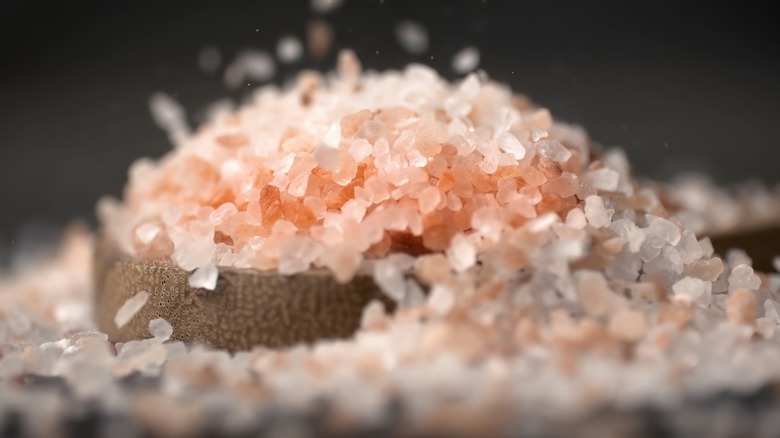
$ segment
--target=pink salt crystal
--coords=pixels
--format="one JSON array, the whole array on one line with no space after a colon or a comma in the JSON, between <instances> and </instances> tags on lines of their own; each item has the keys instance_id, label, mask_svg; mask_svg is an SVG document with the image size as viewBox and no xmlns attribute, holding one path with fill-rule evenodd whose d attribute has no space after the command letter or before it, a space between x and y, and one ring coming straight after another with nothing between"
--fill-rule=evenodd
<instances>
[{"instance_id":1,"label":"pink salt crystal","mask_svg":"<svg viewBox=\"0 0 780 438\"><path fill-rule=\"evenodd\" d=\"M551 160L558 162L563 162L567 161L572 157L572 153L561 143L557 140L551 139L553 140L541 140L535 144L538 153L543 156Z\"/></svg>"},{"instance_id":2,"label":"pink salt crystal","mask_svg":"<svg viewBox=\"0 0 780 438\"><path fill-rule=\"evenodd\" d=\"M326 267L332 271L336 280L343 284L349 282L354 276L363 259L362 255L356 250L348 244L343 243L331 246L323 250L322 254L319 255L319 263Z\"/></svg>"},{"instance_id":3,"label":"pink salt crystal","mask_svg":"<svg viewBox=\"0 0 780 438\"><path fill-rule=\"evenodd\" d=\"M447 287L441 284L436 284L432 289L428 298L428 307L432 309L435 314L444 315L450 312L455 303L455 293Z\"/></svg>"},{"instance_id":4,"label":"pink salt crystal","mask_svg":"<svg viewBox=\"0 0 780 438\"><path fill-rule=\"evenodd\" d=\"M770 339L774 336L776 329L777 325L777 321L772 319L766 318L758 318L756 321L756 332L766 339Z\"/></svg>"},{"instance_id":5,"label":"pink salt crystal","mask_svg":"<svg viewBox=\"0 0 780 438\"><path fill-rule=\"evenodd\" d=\"M757 315L757 301L755 295L751 290L745 289L736 289L727 300L726 311L729 322L736 325L754 325Z\"/></svg>"},{"instance_id":6,"label":"pink salt crystal","mask_svg":"<svg viewBox=\"0 0 780 438\"><path fill-rule=\"evenodd\" d=\"M279 248L279 265L278 270L281 275L291 275L308 270L310 266L318 257L318 246L307 236L295 236L284 239Z\"/></svg>"},{"instance_id":7,"label":"pink salt crystal","mask_svg":"<svg viewBox=\"0 0 780 438\"><path fill-rule=\"evenodd\" d=\"M334 170L338 168L339 164L339 157L338 150L330 146L321 143L320 145L316 146L312 154L313 157L317 163L317 165L326 170Z\"/></svg>"},{"instance_id":8,"label":"pink salt crystal","mask_svg":"<svg viewBox=\"0 0 780 438\"><path fill-rule=\"evenodd\" d=\"M188 285L193 288L211 290L215 290L219 274L218 268L213 264L209 264L196 268L188 279Z\"/></svg>"},{"instance_id":9,"label":"pink salt crystal","mask_svg":"<svg viewBox=\"0 0 780 438\"><path fill-rule=\"evenodd\" d=\"M620 179L620 174L616 171L606 167L599 169L590 171L585 174L584 181L585 183L590 185L599 190L610 192L613 192L617 190Z\"/></svg>"},{"instance_id":10,"label":"pink salt crystal","mask_svg":"<svg viewBox=\"0 0 780 438\"><path fill-rule=\"evenodd\" d=\"M587 220L583 211L578 208L574 208L568 212L566 218L565 223L568 227L576 229L582 229L587 225Z\"/></svg>"},{"instance_id":11,"label":"pink salt crystal","mask_svg":"<svg viewBox=\"0 0 780 438\"><path fill-rule=\"evenodd\" d=\"M644 314L638 310L623 309L616 312L610 317L608 328L610 334L614 337L620 340L630 342L636 342L642 339L645 335L648 329L648 321Z\"/></svg>"},{"instance_id":12,"label":"pink salt crystal","mask_svg":"<svg viewBox=\"0 0 780 438\"><path fill-rule=\"evenodd\" d=\"M716 257L708 260L695 260L685 265L682 275L696 277L708 281L716 281L720 275L724 270L724 264L720 258Z\"/></svg>"},{"instance_id":13,"label":"pink salt crystal","mask_svg":"<svg viewBox=\"0 0 780 438\"><path fill-rule=\"evenodd\" d=\"M613 307L614 294L609 287L604 276L601 272L584 270L577 273L577 285L581 304L586 313L592 316L597 317L606 315Z\"/></svg>"},{"instance_id":14,"label":"pink salt crystal","mask_svg":"<svg viewBox=\"0 0 780 438\"><path fill-rule=\"evenodd\" d=\"M237 208L233 203L227 202L218 207L217 209L210 213L209 220L216 225L223 223L226 220L237 213Z\"/></svg>"},{"instance_id":15,"label":"pink salt crystal","mask_svg":"<svg viewBox=\"0 0 780 438\"><path fill-rule=\"evenodd\" d=\"M386 316L384 304L379 300L373 299L363 308L360 326L363 330L370 329L373 327Z\"/></svg>"},{"instance_id":16,"label":"pink salt crystal","mask_svg":"<svg viewBox=\"0 0 780 438\"><path fill-rule=\"evenodd\" d=\"M358 163L369 157L372 151L373 147L367 140L363 139L357 139L352 142L349 148L349 152L352 156L354 160Z\"/></svg>"},{"instance_id":17,"label":"pink salt crystal","mask_svg":"<svg viewBox=\"0 0 780 438\"><path fill-rule=\"evenodd\" d=\"M306 34L307 32L307 52L315 59L321 59L330 51L334 37L332 28L327 22L317 19L310 21L307 25ZM321 0L320 3L321 3L326 0ZM337 0L329 0L334 2Z\"/></svg>"},{"instance_id":18,"label":"pink salt crystal","mask_svg":"<svg viewBox=\"0 0 780 438\"><path fill-rule=\"evenodd\" d=\"M436 187L430 186L421 191L418 196L419 209L422 214L426 214L430 213L436 209L441 200L441 193Z\"/></svg>"},{"instance_id":19,"label":"pink salt crystal","mask_svg":"<svg viewBox=\"0 0 780 438\"><path fill-rule=\"evenodd\" d=\"M144 307L148 300L149 294L145 291L141 291L132 297L126 300L118 310L114 318L114 322L117 328L122 328Z\"/></svg>"},{"instance_id":20,"label":"pink salt crystal","mask_svg":"<svg viewBox=\"0 0 780 438\"><path fill-rule=\"evenodd\" d=\"M511 154L517 160L521 160L525 157L526 153L526 149L514 135L508 132L504 132L498 137L497 142L499 148L503 151Z\"/></svg>"}]
</instances>

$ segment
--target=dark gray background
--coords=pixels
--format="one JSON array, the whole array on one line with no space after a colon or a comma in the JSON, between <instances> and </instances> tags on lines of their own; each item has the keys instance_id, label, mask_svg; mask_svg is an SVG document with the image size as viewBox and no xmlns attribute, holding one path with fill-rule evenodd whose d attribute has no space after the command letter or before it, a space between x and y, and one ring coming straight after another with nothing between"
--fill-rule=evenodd
<instances>
[{"instance_id":1,"label":"dark gray background","mask_svg":"<svg viewBox=\"0 0 780 438\"><path fill-rule=\"evenodd\" d=\"M367 68L397 68L411 61L425 61L451 78L450 58L460 48L474 43L482 52L482 66L493 78L506 82L551 109L556 117L584 125L599 143L624 146L640 175L664 179L684 169L701 169L720 182L757 178L772 182L780 181L778 132L780 59L776 45L778 26L767 2L758 2L492 1L347 1L346 5L324 17L335 26L337 46L354 48ZM307 20L313 16L306 1L213 2L72 0L64 1L2 0L0 6L0 238L6 246L27 226L27 234L38 234L40 222L61 225L76 217L92 218L94 202L103 194L120 194L130 162L139 156L160 156L170 149L165 136L148 116L148 96L160 89L174 94L189 109L197 110L228 93L219 76L200 72L196 59L201 48L214 43L228 61L239 48L273 49L279 36L288 32L303 36ZM405 17L427 25L432 40L429 52L417 57L405 53L394 40L393 27ZM332 67L333 57L316 64L309 61L281 70L280 79L289 78L299 67Z\"/></svg>"}]
</instances>

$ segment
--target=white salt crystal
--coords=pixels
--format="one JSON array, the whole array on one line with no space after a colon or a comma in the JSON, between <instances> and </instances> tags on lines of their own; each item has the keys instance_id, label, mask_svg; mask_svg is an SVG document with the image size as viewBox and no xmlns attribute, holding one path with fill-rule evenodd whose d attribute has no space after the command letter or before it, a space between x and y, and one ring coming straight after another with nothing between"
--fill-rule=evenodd
<instances>
[{"instance_id":1,"label":"white salt crystal","mask_svg":"<svg viewBox=\"0 0 780 438\"><path fill-rule=\"evenodd\" d=\"M709 302L709 296L711 296L712 290L712 283L693 277L686 277L673 284L672 289L675 295L681 297L686 297L692 301L698 301L703 299Z\"/></svg>"},{"instance_id":2,"label":"white salt crystal","mask_svg":"<svg viewBox=\"0 0 780 438\"><path fill-rule=\"evenodd\" d=\"M504 132L498 137L497 142L499 149L505 152L512 154L516 160L521 160L525 157L526 153L526 149L517 138L512 134L508 132Z\"/></svg>"},{"instance_id":3,"label":"white salt crystal","mask_svg":"<svg viewBox=\"0 0 780 438\"><path fill-rule=\"evenodd\" d=\"M772 265L776 272L780 272L780 256L775 256L772 261Z\"/></svg>"},{"instance_id":4,"label":"white salt crystal","mask_svg":"<svg viewBox=\"0 0 780 438\"><path fill-rule=\"evenodd\" d=\"M596 271L585 270L577 272L577 287L582 306L586 313L595 317L600 317L606 315L613 307L614 295L608 285L603 273Z\"/></svg>"},{"instance_id":5,"label":"white salt crystal","mask_svg":"<svg viewBox=\"0 0 780 438\"><path fill-rule=\"evenodd\" d=\"M587 224L587 220L585 215L582 209L578 208L573 208L575 209L570 210L566 217L565 223L567 227L580 230L584 228Z\"/></svg>"},{"instance_id":6,"label":"white salt crystal","mask_svg":"<svg viewBox=\"0 0 780 438\"><path fill-rule=\"evenodd\" d=\"M196 268L190 276L188 280L188 285L193 288L200 288L210 290L214 290L216 286L219 274L218 268L213 264L208 264L203 266Z\"/></svg>"},{"instance_id":7,"label":"white salt crystal","mask_svg":"<svg viewBox=\"0 0 780 438\"><path fill-rule=\"evenodd\" d=\"M560 141L554 139L550 140L541 140L535 144L538 153L543 156L557 162L564 162L570 159L572 155L571 151L563 145Z\"/></svg>"},{"instance_id":8,"label":"white salt crystal","mask_svg":"<svg viewBox=\"0 0 780 438\"><path fill-rule=\"evenodd\" d=\"M531 130L531 137L534 142L537 142L541 140L541 139L548 138L549 135L547 131L544 130L537 127L532 127Z\"/></svg>"},{"instance_id":9,"label":"white salt crystal","mask_svg":"<svg viewBox=\"0 0 780 438\"><path fill-rule=\"evenodd\" d=\"M148 329L150 334L156 339L160 341L167 341L172 336L173 330L172 326L163 318L157 318L150 321Z\"/></svg>"},{"instance_id":10,"label":"white salt crystal","mask_svg":"<svg viewBox=\"0 0 780 438\"><path fill-rule=\"evenodd\" d=\"M475 46L468 46L455 54L452 60L452 69L458 74L464 74L472 71L477 68L480 62L480 52Z\"/></svg>"},{"instance_id":11,"label":"white salt crystal","mask_svg":"<svg viewBox=\"0 0 780 438\"><path fill-rule=\"evenodd\" d=\"M617 171L605 167L603 168L591 171L585 174L584 178L584 182L599 190L613 192L617 190L620 179L620 175Z\"/></svg>"},{"instance_id":12,"label":"white salt crystal","mask_svg":"<svg viewBox=\"0 0 780 438\"><path fill-rule=\"evenodd\" d=\"M658 255L644 264L644 271L647 273L660 273L669 276L672 274L681 274L684 267L682 260L676 248L669 246L665 246L659 255Z\"/></svg>"},{"instance_id":13,"label":"white salt crystal","mask_svg":"<svg viewBox=\"0 0 780 438\"><path fill-rule=\"evenodd\" d=\"M312 156L321 168L332 171L338 169L340 164L338 150L324 144L319 144L313 149Z\"/></svg>"},{"instance_id":14,"label":"white salt crystal","mask_svg":"<svg viewBox=\"0 0 780 438\"><path fill-rule=\"evenodd\" d=\"M410 53L418 55L423 53L428 49L429 41L426 29L418 23L408 20L404 20L397 25L395 29L395 35L397 40L402 47Z\"/></svg>"},{"instance_id":15,"label":"white salt crystal","mask_svg":"<svg viewBox=\"0 0 780 438\"><path fill-rule=\"evenodd\" d=\"M585 216L590 224L594 227L599 228L608 226L611 222L612 211L607 209L602 198L596 194L586 197L584 210Z\"/></svg>"},{"instance_id":16,"label":"white salt crystal","mask_svg":"<svg viewBox=\"0 0 780 438\"><path fill-rule=\"evenodd\" d=\"M699 240L699 244L701 248L703 257L712 257L714 253L714 248L712 244L711 240L707 235Z\"/></svg>"},{"instance_id":17,"label":"white salt crystal","mask_svg":"<svg viewBox=\"0 0 780 438\"><path fill-rule=\"evenodd\" d=\"M445 286L439 283L438 283L433 286L428 299L428 305L437 315L445 315L451 310L455 302L455 296L452 290Z\"/></svg>"},{"instance_id":18,"label":"white salt crystal","mask_svg":"<svg viewBox=\"0 0 780 438\"><path fill-rule=\"evenodd\" d=\"M147 245L151 243L162 231L161 227L157 223L151 222L147 222L142 224L135 229L135 235L141 243Z\"/></svg>"},{"instance_id":19,"label":"white salt crystal","mask_svg":"<svg viewBox=\"0 0 780 438\"><path fill-rule=\"evenodd\" d=\"M385 294L392 299L399 302L404 298L405 288L405 281L403 273L399 266L393 260L388 258L375 261L373 277L376 283Z\"/></svg>"},{"instance_id":20,"label":"white salt crystal","mask_svg":"<svg viewBox=\"0 0 780 438\"><path fill-rule=\"evenodd\" d=\"M457 233L452 239L449 246L446 251L447 256L452 266L456 271L461 272L471 268L476 262L476 248L469 242L467 237L462 233Z\"/></svg>"},{"instance_id":21,"label":"white salt crystal","mask_svg":"<svg viewBox=\"0 0 780 438\"><path fill-rule=\"evenodd\" d=\"M144 307L148 300L149 296L148 292L144 291L140 291L135 295L124 302L122 306L118 310L114 318L115 325L120 329L124 326Z\"/></svg>"},{"instance_id":22,"label":"white salt crystal","mask_svg":"<svg viewBox=\"0 0 780 438\"><path fill-rule=\"evenodd\" d=\"M310 6L313 11L317 13L327 13L332 11L336 9L342 5L343 0L310 0Z\"/></svg>"},{"instance_id":23,"label":"white salt crystal","mask_svg":"<svg viewBox=\"0 0 780 438\"><path fill-rule=\"evenodd\" d=\"M441 192L437 188L433 186L429 186L421 191L418 196L418 200L420 211L423 215L433 212L441 201Z\"/></svg>"},{"instance_id":24,"label":"white salt crystal","mask_svg":"<svg viewBox=\"0 0 780 438\"><path fill-rule=\"evenodd\" d=\"M205 236L199 236L194 239L176 245L172 258L181 268L190 271L211 262L215 253L216 245L213 240L212 234Z\"/></svg>"},{"instance_id":25,"label":"white salt crystal","mask_svg":"<svg viewBox=\"0 0 780 438\"><path fill-rule=\"evenodd\" d=\"M764 303L764 312L765 310L764 316L772 320L780 323L780 303L777 302L771 299L767 299Z\"/></svg>"},{"instance_id":26,"label":"white salt crystal","mask_svg":"<svg viewBox=\"0 0 780 438\"><path fill-rule=\"evenodd\" d=\"M245 50L238 54L235 60L226 68L224 79L226 85L233 88L241 86L246 78L256 81L266 81L272 79L276 72L276 65L271 55L264 51L254 50Z\"/></svg>"},{"instance_id":27,"label":"white salt crystal","mask_svg":"<svg viewBox=\"0 0 780 438\"><path fill-rule=\"evenodd\" d=\"M684 230L682 233L681 238L676 247L680 254L683 263L687 264L699 259L703 256L703 251L693 232L689 230Z\"/></svg>"},{"instance_id":28,"label":"white salt crystal","mask_svg":"<svg viewBox=\"0 0 780 438\"><path fill-rule=\"evenodd\" d=\"M679 226L668 220L651 214L647 214L646 219L648 223L647 231L648 235L657 235L663 238L668 243L672 245L677 245L681 238L681 232Z\"/></svg>"},{"instance_id":29,"label":"white salt crystal","mask_svg":"<svg viewBox=\"0 0 780 438\"><path fill-rule=\"evenodd\" d=\"M214 46L207 46L200 51L198 58L198 62L201 70L208 73L212 73L216 71L219 67L221 63L221 54L219 50Z\"/></svg>"},{"instance_id":30,"label":"white salt crystal","mask_svg":"<svg viewBox=\"0 0 780 438\"><path fill-rule=\"evenodd\" d=\"M279 273L283 275L291 275L308 270L313 262L317 259L319 246L308 236L295 236L284 239L279 248Z\"/></svg>"},{"instance_id":31,"label":"white salt crystal","mask_svg":"<svg viewBox=\"0 0 780 438\"><path fill-rule=\"evenodd\" d=\"M361 319L361 328L365 329L369 328L379 320L385 316L385 309L384 305L381 301L377 299L373 299L364 307L362 312Z\"/></svg>"},{"instance_id":32,"label":"white salt crystal","mask_svg":"<svg viewBox=\"0 0 780 438\"><path fill-rule=\"evenodd\" d=\"M276 54L279 60L283 63L291 63L300 60L303 54L303 47L301 41L297 38L291 35L286 35L279 39L276 48Z\"/></svg>"},{"instance_id":33,"label":"white salt crystal","mask_svg":"<svg viewBox=\"0 0 780 438\"><path fill-rule=\"evenodd\" d=\"M359 163L371 154L373 147L367 140L361 138L353 141L349 148L349 152L352 156L355 161Z\"/></svg>"},{"instance_id":34,"label":"white salt crystal","mask_svg":"<svg viewBox=\"0 0 780 438\"><path fill-rule=\"evenodd\" d=\"M758 290L761 284L761 280L754 272L753 267L743 264L735 266L728 278L728 291L730 293L743 288L753 290Z\"/></svg>"}]
</instances>

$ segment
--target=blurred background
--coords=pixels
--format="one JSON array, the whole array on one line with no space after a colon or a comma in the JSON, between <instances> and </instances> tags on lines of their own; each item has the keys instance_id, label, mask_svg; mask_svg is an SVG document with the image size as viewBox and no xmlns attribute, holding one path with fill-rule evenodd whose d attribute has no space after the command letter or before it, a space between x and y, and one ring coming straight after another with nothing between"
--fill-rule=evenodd
<instances>
[{"instance_id":1,"label":"blurred background","mask_svg":"<svg viewBox=\"0 0 780 438\"><path fill-rule=\"evenodd\" d=\"M1 0L0 13L0 262L19 241L34 240L78 217L94 223L94 204L102 194L120 195L130 163L140 156L159 157L171 148L166 135L149 116L149 98L155 91L165 91L187 108L190 123L197 126L207 105L225 96L237 99L265 83L250 81L236 89L225 87L224 69L242 49L258 49L273 54L279 37L292 34L305 42L307 24L316 18L333 27L334 45L326 56L278 66L273 82L282 84L302 68L331 69L338 48L353 48L367 69L400 68L410 62L426 62L451 80L458 77L451 64L454 54L468 45L479 49L481 69L551 110L556 118L586 126L594 140L606 146L623 146L639 175L664 180L684 170L698 170L721 183L757 179L770 183L780 182L780 138L777 134L780 96L780 55L776 47L779 32L769 3L732 2L508 1L485 0L453 1L348 0L326 12L313 10L309 1L195 2L189 1ZM401 20L412 20L426 28L430 44L423 54L411 54L399 44L394 31ZM205 72L198 63L206 48L222 59L215 71Z\"/></svg>"}]
</instances>

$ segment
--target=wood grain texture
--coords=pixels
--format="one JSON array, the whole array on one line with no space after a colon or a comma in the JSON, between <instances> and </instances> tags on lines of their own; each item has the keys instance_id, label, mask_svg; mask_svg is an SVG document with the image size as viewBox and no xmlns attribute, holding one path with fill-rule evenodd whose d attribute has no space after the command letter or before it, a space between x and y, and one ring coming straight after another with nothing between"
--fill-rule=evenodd
<instances>
[{"instance_id":1,"label":"wood grain texture","mask_svg":"<svg viewBox=\"0 0 780 438\"><path fill-rule=\"evenodd\" d=\"M188 285L189 274L169 261L141 261L119 253L108 243L99 238L94 260L95 315L99 329L107 334L112 342L123 342L151 337L147 327L154 318L165 318L173 327L173 340L203 343L212 347L236 351L249 349L258 345L275 348L330 338L343 338L352 335L359 326L363 307L374 298L382 300L389 311L393 305L381 292L369 276L359 276L346 284L339 284L326 270L315 270L286 277L275 272L220 267L217 285L214 291L193 288ZM150 294L146 305L121 329L114 324L114 317L122 304L141 290Z\"/></svg>"}]
</instances>

